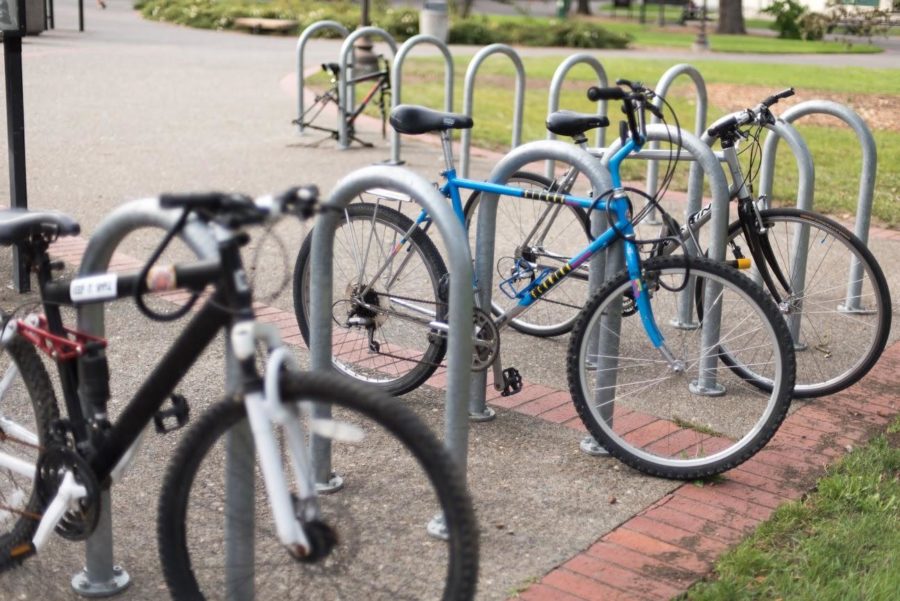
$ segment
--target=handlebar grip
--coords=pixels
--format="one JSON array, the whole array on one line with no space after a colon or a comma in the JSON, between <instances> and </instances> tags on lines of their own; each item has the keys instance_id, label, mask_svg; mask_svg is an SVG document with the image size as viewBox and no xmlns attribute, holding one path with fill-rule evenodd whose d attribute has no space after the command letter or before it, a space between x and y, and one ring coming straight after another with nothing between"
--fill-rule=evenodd
<instances>
[{"instance_id":1,"label":"handlebar grip","mask_svg":"<svg viewBox=\"0 0 900 601\"><path fill-rule=\"evenodd\" d=\"M592 86L587 90L587 97L590 101L611 100L620 100L626 97L625 91L617 87L611 87L603 88Z\"/></svg>"},{"instance_id":2,"label":"handlebar grip","mask_svg":"<svg viewBox=\"0 0 900 601\"><path fill-rule=\"evenodd\" d=\"M708 135L714 138L718 138L723 133L738 124L738 119L736 115L731 115L724 120L711 126L707 131Z\"/></svg>"},{"instance_id":3,"label":"handlebar grip","mask_svg":"<svg viewBox=\"0 0 900 601\"><path fill-rule=\"evenodd\" d=\"M794 88L788 88L769 97L764 100L761 104L768 108L775 104L781 99L787 98L793 96L795 93Z\"/></svg>"}]
</instances>

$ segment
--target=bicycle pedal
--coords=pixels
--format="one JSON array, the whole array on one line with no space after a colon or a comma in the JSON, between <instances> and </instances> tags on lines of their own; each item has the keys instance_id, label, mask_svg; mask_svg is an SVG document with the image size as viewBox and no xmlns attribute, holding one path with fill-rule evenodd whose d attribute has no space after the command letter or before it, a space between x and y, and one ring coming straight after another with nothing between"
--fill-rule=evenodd
<instances>
[{"instance_id":1,"label":"bicycle pedal","mask_svg":"<svg viewBox=\"0 0 900 601\"><path fill-rule=\"evenodd\" d=\"M163 409L155 413L153 419L156 431L161 434L165 434L181 428L188 422L189 416L189 407L185 397L177 394L172 394L170 398L171 408ZM174 424L171 423L174 419Z\"/></svg>"},{"instance_id":2,"label":"bicycle pedal","mask_svg":"<svg viewBox=\"0 0 900 601\"><path fill-rule=\"evenodd\" d=\"M517 369L513 367L502 370L503 386L501 396L506 397L519 393L522 389L523 385L523 381L521 375Z\"/></svg>"}]
</instances>

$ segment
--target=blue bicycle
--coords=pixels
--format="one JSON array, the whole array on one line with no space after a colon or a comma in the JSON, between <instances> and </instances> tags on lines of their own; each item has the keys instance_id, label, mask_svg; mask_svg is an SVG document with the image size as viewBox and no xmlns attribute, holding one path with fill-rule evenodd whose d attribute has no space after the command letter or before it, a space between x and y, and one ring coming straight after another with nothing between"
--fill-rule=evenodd
<instances>
[{"instance_id":1,"label":"blue bicycle","mask_svg":"<svg viewBox=\"0 0 900 601\"><path fill-rule=\"evenodd\" d=\"M542 303L555 290L572 278L586 279L584 270L595 253L608 250L607 258L624 258L625 269L605 283L581 308L575 320L567 361L569 385L580 417L593 436L613 455L645 473L674 478L694 478L726 471L750 457L769 440L786 415L794 380L794 357L790 334L773 301L755 284L730 266L696 257L672 256L642 262L633 224L634 209L619 176L620 163L633 151L640 150L646 138L644 116L653 92L621 79L617 88L591 88L592 99L621 100L626 119L624 146L609 159L613 189L595 198L561 194L536 187L487 183L456 176L450 143L452 130L473 127L471 117L400 105L391 113L391 125L406 135L440 131L446 165L441 191L449 197L460 220L465 218L459 190L500 194L500 204L533 200L554 207L604 212L611 227L577 251L557 258L558 268L546 264L547 257L518 253L499 286L516 304L495 317L477 308L473 319L473 370L494 367L494 386L511 395L522 386L518 373L497 365L501 329ZM336 231L333 317L336 325L333 341L334 364L339 371L399 395L424 383L440 365L446 345L446 269L437 248L425 232L431 220L424 210L413 219L386 205L404 198L388 190L369 191L369 202L349 204ZM301 331L308 340L308 307L310 295L310 234L300 250L294 273L294 305ZM590 130L602 117L564 113L558 125L569 131ZM774 382L771 390L762 390L748 383L748 373ZM498 223L498 239L505 224ZM731 365L720 360L726 353Z\"/></svg>"}]
</instances>

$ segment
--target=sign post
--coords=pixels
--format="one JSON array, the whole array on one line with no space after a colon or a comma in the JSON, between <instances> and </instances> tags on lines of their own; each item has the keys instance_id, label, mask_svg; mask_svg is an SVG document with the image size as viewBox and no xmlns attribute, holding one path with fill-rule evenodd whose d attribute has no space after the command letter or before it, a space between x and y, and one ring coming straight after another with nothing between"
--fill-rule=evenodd
<instances>
[{"instance_id":1,"label":"sign post","mask_svg":"<svg viewBox=\"0 0 900 601\"><path fill-rule=\"evenodd\" d=\"M0 0L0 30L3 34L9 165L10 203L11 208L27 208L24 107L22 69L22 37L25 32L25 0ZM17 292L28 292L30 288L29 276L18 246L13 248L14 284Z\"/></svg>"}]
</instances>

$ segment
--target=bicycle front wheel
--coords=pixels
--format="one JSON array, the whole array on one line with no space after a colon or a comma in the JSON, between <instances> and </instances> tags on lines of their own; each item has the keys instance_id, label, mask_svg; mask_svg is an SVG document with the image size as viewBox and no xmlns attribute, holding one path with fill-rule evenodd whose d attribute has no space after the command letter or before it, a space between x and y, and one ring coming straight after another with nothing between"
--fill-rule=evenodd
<instances>
[{"instance_id":1,"label":"bicycle front wheel","mask_svg":"<svg viewBox=\"0 0 900 601\"><path fill-rule=\"evenodd\" d=\"M356 379L372 385L389 394L399 395L414 389L426 381L437 368L445 353L446 339L443 333L431 326L431 322L446 322L447 311L441 285L447 271L438 251L427 235L402 213L384 206L364 202L351 204L344 210L335 232L333 267L332 315L335 327L332 339L333 363L338 370ZM295 267L293 288L295 313L304 340L309 343L309 318L311 274L311 231L300 249ZM396 255L392 251L402 242L402 246Z\"/></svg>"},{"instance_id":2,"label":"bicycle front wheel","mask_svg":"<svg viewBox=\"0 0 900 601\"><path fill-rule=\"evenodd\" d=\"M24 473L24 465L35 466L45 443L48 439L51 422L58 417L58 407L49 377L33 346L20 338L14 338L0 355L0 453L6 457L0 460L0 571L19 564L25 556L12 552L17 547L31 541L43 511L43 503L35 487L36 473Z\"/></svg>"},{"instance_id":3,"label":"bicycle front wheel","mask_svg":"<svg viewBox=\"0 0 900 601\"><path fill-rule=\"evenodd\" d=\"M590 242L588 217L583 209L526 198L501 197L497 210L497 233L495 241L494 262L496 269L495 278L506 280L518 290L524 289L548 269L555 271ZM509 322L511 326L522 333L540 337L558 336L569 332L588 297L587 266L572 273L525 313ZM517 172L506 181L508 185L529 189L548 190L553 182L542 176L527 172ZM477 224L477 208L480 204L481 192L474 192L465 205L466 224L472 240ZM509 298L495 286L492 303L493 313L499 315L517 304L517 299Z\"/></svg>"},{"instance_id":4,"label":"bicycle front wheel","mask_svg":"<svg viewBox=\"0 0 900 601\"><path fill-rule=\"evenodd\" d=\"M761 289L734 269L705 259L677 256L647 260L644 264L643 287L633 283L625 271L606 283L591 299L575 325L569 347L568 378L575 405L584 424L601 445L623 462L650 475L681 479L710 476L735 467L756 453L774 434L787 413L794 381L794 357L788 329L773 302ZM635 293L650 295L653 317L675 359L671 362L650 342L634 303ZM720 363L723 345L745 365L751 365L775 384L771 392L758 389ZM693 306L695 285L703 289L704 320L696 320Z\"/></svg>"},{"instance_id":5,"label":"bicycle front wheel","mask_svg":"<svg viewBox=\"0 0 900 601\"><path fill-rule=\"evenodd\" d=\"M891 297L884 274L870 250L851 232L832 220L813 212L790 208L760 211L776 264L769 266L770 273L776 266L792 286L789 291L776 284L783 299L780 307L793 336L797 360L797 372L794 393L795 398L821 397L840 391L859 381L877 362L886 344L891 324ZM728 252L749 257L749 246L738 221L729 227ZM772 385L767 378L740 364L725 349L723 359L749 381L765 388ZM751 276L759 278L754 266Z\"/></svg>"},{"instance_id":6,"label":"bicycle front wheel","mask_svg":"<svg viewBox=\"0 0 900 601\"><path fill-rule=\"evenodd\" d=\"M334 546L318 560L295 559L278 540L259 466L254 460L253 443L243 403L227 401L212 407L187 433L167 470L159 506L159 551L166 580L173 599L314 599L323 601L345 599L425 599L468 600L474 597L477 576L478 534L472 506L461 475L439 442L409 409L358 384L326 374L286 374L282 381L282 401L295 406L304 420L310 405L330 408L335 429L352 429L361 436L350 443L332 439L332 463L346 484L335 493L318 496L319 516L315 524L304 523L306 533ZM449 540L437 540L426 533L426 524L442 511ZM292 491L297 491L284 442L279 440L287 483Z\"/></svg>"}]
</instances>

